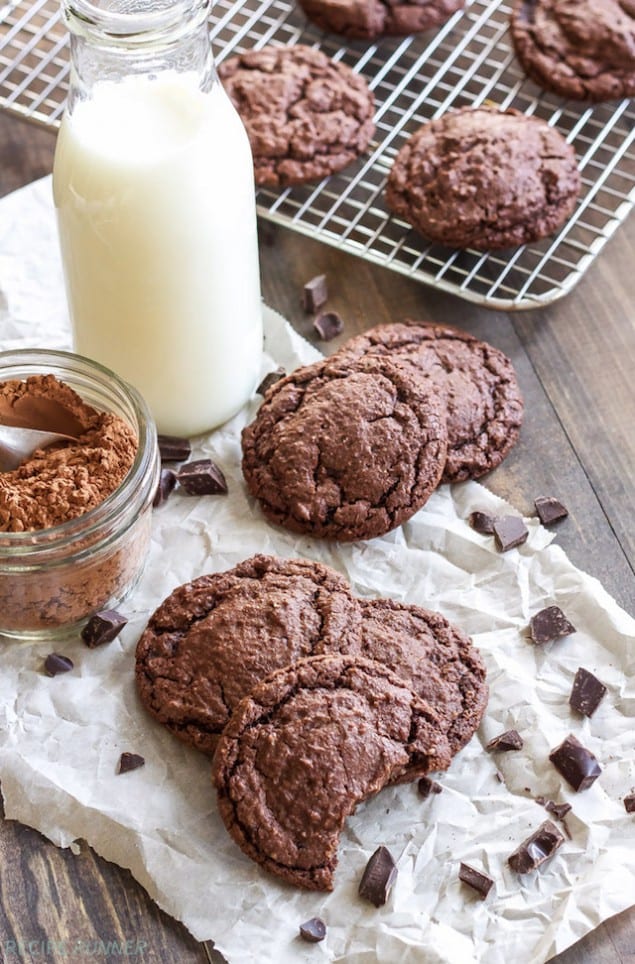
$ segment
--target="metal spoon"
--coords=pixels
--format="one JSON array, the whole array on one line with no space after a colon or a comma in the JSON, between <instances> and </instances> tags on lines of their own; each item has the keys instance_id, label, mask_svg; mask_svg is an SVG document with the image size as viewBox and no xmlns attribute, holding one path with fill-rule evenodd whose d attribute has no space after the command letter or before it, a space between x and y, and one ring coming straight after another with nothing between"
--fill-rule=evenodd
<instances>
[{"instance_id":1,"label":"metal spoon","mask_svg":"<svg viewBox=\"0 0 635 964\"><path fill-rule=\"evenodd\" d=\"M0 472L10 471L16 468L37 449L46 447L60 440L77 441L74 437L65 434L28 428L4 425L0 425Z\"/></svg>"}]
</instances>

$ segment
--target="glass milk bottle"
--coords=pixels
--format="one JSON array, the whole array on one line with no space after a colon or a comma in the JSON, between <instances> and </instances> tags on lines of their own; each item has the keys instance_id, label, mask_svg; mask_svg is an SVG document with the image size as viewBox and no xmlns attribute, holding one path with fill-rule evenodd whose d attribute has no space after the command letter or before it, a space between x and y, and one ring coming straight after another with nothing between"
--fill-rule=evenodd
<instances>
[{"instance_id":1,"label":"glass milk bottle","mask_svg":"<svg viewBox=\"0 0 635 964\"><path fill-rule=\"evenodd\" d=\"M71 88L56 147L53 184L66 286L76 351L110 367L143 394L162 433L192 436L217 426L236 413L250 395L258 378L262 345L262 324L252 157L245 129L216 76L206 24L212 0L64 0L63 13L71 34Z\"/></svg>"}]
</instances>

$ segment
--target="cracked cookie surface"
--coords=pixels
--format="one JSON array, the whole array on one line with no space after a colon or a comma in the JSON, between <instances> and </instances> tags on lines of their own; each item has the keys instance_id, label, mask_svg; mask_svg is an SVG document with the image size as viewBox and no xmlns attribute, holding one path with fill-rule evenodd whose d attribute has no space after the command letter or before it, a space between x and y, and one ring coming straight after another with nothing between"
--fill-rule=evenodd
<instances>
[{"instance_id":1,"label":"cracked cookie surface","mask_svg":"<svg viewBox=\"0 0 635 964\"><path fill-rule=\"evenodd\" d=\"M511 34L516 53L527 75L545 89L572 99L596 102L635 96L635 0L521 0L513 10L511 22Z\"/></svg>"},{"instance_id":2,"label":"cracked cookie surface","mask_svg":"<svg viewBox=\"0 0 635 964\"><path fill-rule=\"evenodd\" d=\"M464 7L465 0L420 0L413 2L405 0L333 0L298 0L309 19L322 29L352 38L372 39L384 35L406 35L431 29L444 23L458 10Z\"/></svg>"},{"instance_id":3,"label":"cracked cookie surface","mask_svg":"<svg viewBox=\"0 0 635 964\"><path fill-rule=\"evenodd\" d=\"M252 150L256 184L272 186L298 184L319 179L339 171L360 156L367 148L374 132L374 100L366 80L346 65L332 60L320 51L303 45L289 47L268 47L230 57L220 65L218 72L223 85L246 127Z\"/></svg>"},{"instance_id":4,"label":"cracked cookie surface","mask_svg":"<svg viewBox=\"0 0 635 964\"><path fill-rule=\"evenodd\" d=\"M382 535L412 516L427 500L439 481L446 460L447 434L442 398L404 365L386 358L361 358L350 363L329 359L296 369L270 389L253 422L242 431L243 471L250 492L257 498L264 514L272 521L291 530L327 539L351 541Z\"/></svg>"},{"instance_id":5,"label":"cracked cookie surface","mask_svg":"<svg viewBox=\"0 0 635 964\"><path fill-rule=\"evenodd\" d=\"M442 482L455 482L479 477L498 466L518 440L523 416L523 400L513 365L503 352L463 331L450 326L411 322L380 325L348 340L332 359L354 360L366 355L396 357L408 364L422 377L431 380L445 396L447 421L448 447Z\"/></svg>"},{"instance_id":6,"label":"cracked cookie surface","mask_svg":"<svg viewBox=\"0 0 635 964\"><path fill-rule=\"evenodd\" d=\"M286 560L259 554L224 572L202 576L175 589L155 611L138 643L136 654L136 683L142 703L157 720L190 745L208 753L214 752L218 736L230 717L234 706L255 684L276 669L315 653L359 651L361 613L345 579L325 565L299 559Z\"/></svg>"},{"instance_id":7,"label":"cracked cookie surface","mask_svg":"<svg viewBox=\"0 0 635 964\"><path fill-rule=\"evenodd\" d=\"M481 107L451 111L423 125L409 138L396 157L387 181L386 198L389 208L407 221L427 238L452 247L491 250L532 242L552 234L573 212L580 189L580 177L573 149L559 132L540 119L509 110Z\"/></svg>"},{"instance_id":8,"label":"cracked cookie surface","mask_svg":"<svg viewBox=\"0 0 635 964\"><path fill-rule=\"evenodd\" d=\"M450 750L434 713L402 680L381 664L361 658L334 655L310 657L279 671L257 686L237 707L219 742L213 766L220 813L228 831L245 854L270 872L297 886L314 890L332 890L339 837L344 822L360 802L391 782L399 782L406 770L412 780L431 770L449 766Z\"/></svg>"}]
</instances>

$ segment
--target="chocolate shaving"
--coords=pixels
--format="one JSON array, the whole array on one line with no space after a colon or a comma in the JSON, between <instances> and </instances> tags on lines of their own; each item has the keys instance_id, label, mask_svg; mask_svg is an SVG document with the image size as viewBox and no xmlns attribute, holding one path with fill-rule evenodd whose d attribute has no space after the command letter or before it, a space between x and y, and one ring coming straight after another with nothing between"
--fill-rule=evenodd
<instances>
[{"instance_id":1,"label":"chocolate shaving","mask_svg":"<svg viewBox=\"0 0 635 964\"><path fill-rule=\"evenodd\" d=\"M270 387L276 383L284 377L286 373L284 368L280 367L266 374L256 389L256 393L264 396Z\"/></svg>"},{"instance_id":2,"label":"chocolate shaving","mask_svg":"<svg viewBox=\"0 0 635 964\"><path fill-rule=\"evenodd\" d=\"M426 798L432 794L436 795L442 792L442 786L437 782L423 775L419 780L417 785L419 794L424 798Z\"/></svg>"},{"instance_id":3,"label":"chocolate shaving","mask_svg":"<svg viewBox=\"0 0 635 964\"><path fill-rule=\"evenodd\" d=\"M326 926L323 920L318 917L313 917L300 925L299 932L301 938L306 941L312 943L317 943L323 940L326 935Z\"/></svg>"},{"instance_id":4,"label":"chocolate shaving","mask_svg":"<svg viewBox=\"0 0 635 964\"><path fill-rule=\"evenodd\" d=\"M128 622L127 618L114 610L104 610L93 615L81 631L81 638L88 647L94 648L114 640Z\"/></svg>"},{"instance_id":5,"label":"chocolate shaving","mask_svg":"<svg viewBox=\"0 0 635 964\"><path fill-rule=\"evenodd\" d=\"M494 534L494 525L496 518L484 512L476 510L472 512L469 517L469 523L473 529L481 534L488 535Z\"/></svg>"},{"instance_id":6,"label":"chocolate shaving","mask_svg":"<svg viewBox=\"0 0 635 964\"><path fill-rule=\"evenodd\" d=\"M505 552L524 543L528 537L528 530L525 525L522 518L518 516L507 515L495 519L493 525L494 533L497 546L501 552Z\"/></svg>"},{"instance_id":7,"label":"chocolate shaving","mask_svg":"<svg viewBox=\"0 0 635 964\"><path fill-rule=\"evenodd\" d=\"M564 835L552 821L547 820L508 857L508 865L519 874L523 874L535 869L552 856L565 840Z\"/></svg>"},{"instance_id":8,"label":"chocolate shaving","mask_svg":"<svg viewBox=\"0 0 635 964\"><path fill-rule=\"evenodd\" d=\"M550 606L538 612L531 618L529 626L530 636L534 643L539 644L550 642L568 635L576 631L575 627L567 618L558 606Z\"/></svg>"},{"instance_id":9,"label":"chocolate shaving","mask_svg":"<svg viewBox=\"0 0 635 964\"><path fill-rule=\"evenodd\" d=\"M511 729L502 733L491 740L487 743L486 748L487 752L498 751L509 751L522 749L524 742L520 735L515 729Z\"/></svg>"},{"instance_id":10,"label":"chocolate shaving","mask_svg":"<svg viewBox=\"0 0 635 964\"><path fill-rule=\"evenodd\" d=\"M607 691L607 687L591 673L581 666L576 672L569 700L570 707L579 713L588 717L592 716Z\"/></svg>"},{"instance_id":11,"label":"chocolate shaving","mask_svg":"<svg viewBox=\"0 0 635 964\"><path fill-rule=\"evenodd\" d=\"M320 339L327 341L332 339L342 332L344 326L342 318L335 311L330 311L319 315L313 322L313 326Z\"/></svg>"},{"instance_id":12,"label":"chocolate shaving","mask_svg":"<svg viewBox=\"0 0 635 964\"><path fill-rule=\"evenodd\" d=\"M477 892L482 900L486 898L494 882L489 876L462 862L459 871L459 879Z\"/></svg>"},{"instance_id":13,"label":"chocolate shaving","mask_svg":"<svg viewBox=\"0 0 635 964\"><path fill-rule=\"evenodd\" d=\"M189 439L183 437L158 434L158 440L159 452L162 461L183 461L189 458L191 454L191 443Z\"/></svg>"},{"instance_id":14,"label":"chocolate shaving","mask_svg":"<svg viewBox=\"0 0 635 964\"><path fill-rule=\"evenodd\" d=\"M557 819L561 820L572 810L571 804L565 802L559 803L549 800L545 800L544 805L546 810L554 815Z\"/></svg>"},{"instance_id":15,"label":"chocolate shaving","mask_svg":"<svg viewBox=\"0 0 635 964\"><path fill-rule=\"evenodd\" d=\"M370 858L363 873L358 889L359 895L372 903L377 907L384 905L388 898L391 889L397 877L397 869L394 859L386 847L380 845Z\"/></svg>"},{"instance_id":16,"label":"chocolate shaving","mask_svg":"<svg viewBox=\"0 0 635 964\"><path fill-rule=\"evenodd\" d=\"M543 525L549 525L561 520L568 516L568 511L564 505L556 499L552 497L538 497L534 502L537 515Z\"/></svg>"},{"instance_id":17,"label":"chocolate shaving","mask_svg":"<svg viewBox=\"0 0 635 964\"><path fill-rule=\"evenodd\" d=\"M144 757L138 754L127 752L122 752L118 765L117 772L119 774L125 773L141 767L146 763Z\"/></svg>"},{"instance_id":18,"label":"chocolate shaving","mask_svg":"<svg viewBox=\"0 0 635 964\"><path fill-rule=\"evenodd\" d=\"M579 742L575 736L570 733L559 746L553 749L549 755L549 759L564 778L575 791L582 791L591 786L601 773L601 768L595 756Z\"/></svg>"},{"instance_id":19,"label":"chocolate shaving","mask_svg":"<svg viewBox=\"0 0 635 964\"><path fill-rule=\"evenodd\" d=\"M165 469L161 468L160 477L152 504L156 508L165 503L176 486L177 478L175 472L170 469Z\"/></svg>"},{"instance_id":20,"label":"chocolate shaving","mask_svg":"<svg viewBox=\"0 0 635 964\"><path fill-rule=\"evenodd\" d=\"M623 799L625 809L627 813L635 813L635 793L631 793Z\"/></svg>"},{"instance_id":21,"label":"chocolate shaving","mask_svg":"<svg viewBox=\"0 0 635 964\"><path fill-rule=\"evenodd\" d=\"M308 313L314 313L328 301L328 292L326 276L323 274L314 277L304 285L303 292L303 304L304 310Z\"/></svg>"},{"instance_id":22,"label":"chocolate shaving","mask_svg":"<svg viewBox=\"0 0 635 964\"><path fill-rule=\"evenodd\" d=\"M180 486L190 495L223 494L227 494L228 488L223 472L211 459L201 459L188 462L181 467L177 474L177 479Z\"/></svg>"},{"instance_id":23,"label":"chocolate shaving","mask_svg":"<svg viewBox=\"0 0 635 964\"><path fill-rule=\"evenodd\" d=\"M68 672L73 669L74 665L73 661L69 658L61 654L56 653L52 653L46 656L44 663L44 668L47 674L51 677Z\"/></svg>"}]
</instances>

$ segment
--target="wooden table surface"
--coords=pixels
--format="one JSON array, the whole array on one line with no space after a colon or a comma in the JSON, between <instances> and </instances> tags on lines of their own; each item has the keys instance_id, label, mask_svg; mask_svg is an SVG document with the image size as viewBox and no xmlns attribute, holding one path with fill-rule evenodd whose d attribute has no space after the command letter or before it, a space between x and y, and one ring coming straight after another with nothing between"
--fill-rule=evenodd
<instances>
[{"instance_id":1,"label":"wooden table surface","mask_svg":"<svg viewBox=\"0 0 635 964\"><path fill-rule=\"evenodd\" d=\"M485 484L525 514L533 514L533 499L539 494L554 494L568 506L571 516L557 529L557 541L576 565L596 576L626 610L635 614L635 216L630 216L573 292L548 308L508 315L481 309L279 227L262 222L260 251L264 298L312 341L310 321L300 306L301 287L312 275L326 273L331 295L328 306L343 315L346 337L378 323L409 318L453 323L498 346L513 360L525 398L526 416L520 443L504 464L487 478ZM79 856L58 849L36 832L6 819L0 823L0 961L36 960L63 961L71 948L81 948L72 960L94 960L101 941L133 941L144 953L133 960L180 964L213 960L218 956L209 946L198 944L182 926L160 911L127 872L97 857L86 845ZM54 139L50 133L0 112L0 196L52 171ZM553 961L559 964L601 964L635 962L635 907L606 922ZM17 954L11 947L36 942Z\"/></svg>"}]
</instances>

